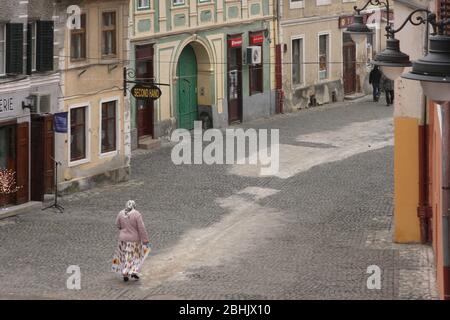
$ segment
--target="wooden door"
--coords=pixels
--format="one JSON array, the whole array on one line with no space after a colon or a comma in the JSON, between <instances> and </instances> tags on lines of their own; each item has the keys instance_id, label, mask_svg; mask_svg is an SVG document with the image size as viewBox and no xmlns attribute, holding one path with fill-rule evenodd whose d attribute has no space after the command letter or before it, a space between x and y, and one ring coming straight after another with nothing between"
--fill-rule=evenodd
<instances>
[{"instance_id":1,"label":"wooden door","mask_svg":"<svg viewBox=\"0 0 450 320\"><path fill-rule=\"evenodd\" d=\"M344 76L343 74L344 90L344 94L351 94L356 92L356 47L354 42L350 39L345 41L343 47L343 57L344 59L343 64L343 68ZM345 35L344 38L345 40Z\"/></svg>"},{"instance_id":2,"label":"wooden door","mask_svg":"<svg viewBox=\"0 0 450 320\"><path fill-rule=\"evenodd\" d=\"M29 201L29 123L27 122L17 124L17 130L16 139L17 147L16 146L17 153L17 185L21 187L17 192L16 204L20 204L25 203Z\"/></svg>"},{"instance_id":3,"label":"wooden door","mask_svg":"<svg viewBox=\"0 0 450 320\"><path fill-rule=\"evenodd\" d=\"M198 120L197 83L197 62L194 50L189 44L184 49L180 56L177 67L178 85L178 118L179 128L182 128L190 130L194 128L194 121Z\"/></svg>"},{"instance_id":4,"label":"wooden door","mask_svg":"<svg viewBox=\"0 0 450 320\"><path fill-rule=\"evenodd\" d=\"M36 116L32 118L31 137L31 148L34 160L31 164L31 200L36 201L43 201L44 197L44 194L51 194L54 190L54 173L55 167L54 160L54 140L53 119L53 115L47 115L43 116Z\"/></svg>"},{"instance_id":5,"label":"wooden door","mask_svg":"<svg viewBox=\"0 0 450 320\"><path fill-rule=\"evenodd\" d=\"M229 48L228 69L228 111L229 123L242 121L242 50L239 46L238 48Z\"/></svg>"},{"instance_id":6,"label":"wooden door","mask_svg":"<svg viewBox=\"0 0 450 320\"><path fill-rule=\"evenodd\" d=\"M136 49L136 81L149 82L154 80L153 57L153 45L146 45L144 46L138 46ZM154 111L154 104L153 100L137 100L136 103L137 109L137 113L136 115L137 119L137 123L138 137L147 136L154 137L154 119L153 115Z\"/></svg>"}]
</instances>

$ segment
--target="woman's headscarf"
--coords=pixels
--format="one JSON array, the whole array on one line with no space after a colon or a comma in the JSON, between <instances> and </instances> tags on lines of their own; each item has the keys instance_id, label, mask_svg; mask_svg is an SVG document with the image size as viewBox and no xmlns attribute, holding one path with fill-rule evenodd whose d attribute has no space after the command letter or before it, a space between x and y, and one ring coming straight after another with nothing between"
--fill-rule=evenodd
<instances>
[{"instance_id":1,"label":"woman's headscarf","mask_svg":"<svg viewBox=\"0 0 450 320\"><path fill-rule=\"evenodd\" d=\"M126 215L131 212L131 211L136 209L136 204L134 200L129 200L129 202L128 200L126 204L125 213Z\"/></svg>"}]
</instances>

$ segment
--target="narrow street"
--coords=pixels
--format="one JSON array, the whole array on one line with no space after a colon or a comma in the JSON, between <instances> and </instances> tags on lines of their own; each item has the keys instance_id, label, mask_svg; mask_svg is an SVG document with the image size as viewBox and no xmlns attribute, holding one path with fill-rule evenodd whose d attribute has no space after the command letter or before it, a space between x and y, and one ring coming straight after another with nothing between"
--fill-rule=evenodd
<instances>
[{"instance_id":1,"label":"narrow street","mask_svg":"<svg viewBox=\"0 0 450 320\"><path fill-rule=\"evenodd\" d=\"M366 98L358 102L324 106L247 123L239 127L280 129L280 171L274 176L258 176L259 168L247 165L189 165L175 166L171 161L171 145L152 151L135 151L132 161L132 179L127 183L99 188L65 197L61 203L67 210L62 214L50 211L32 213L0 221L0 298L149 299L437 299L431 247L418 245L398 245L392 243L393 211L393 109L381 103L375 104ZM149 231L153 250L144 267L141 282L125 283L110 272L110 262L116 246L117 231L113 221L128 199L135 199ZM67 269L71 264L81 267L81 290L74 291L66 289ZM380 290L368 290L367 285L367 268L373 264L382 270Z\"/></svg>"}]
</instances>

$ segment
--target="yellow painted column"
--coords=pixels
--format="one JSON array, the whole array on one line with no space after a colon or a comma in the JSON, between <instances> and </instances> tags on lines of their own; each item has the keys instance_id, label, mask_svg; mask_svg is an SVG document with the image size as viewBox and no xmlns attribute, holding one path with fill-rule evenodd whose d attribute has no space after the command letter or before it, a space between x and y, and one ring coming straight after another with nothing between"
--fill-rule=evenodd
<instances>
[{"instance_id":1,"label":"yellow painted column","mask_svg":"<svg viewBox=\"0 0 450 320\"><path fill-rule=\"evenodd\" d=\"M420 225L417 213L417 209L419 201L419 121L417 118L403 117L396 117L394 120L395 141L394 154L394 203L395 207L394 220L395 226L394 241L400 243L411 243L420 242Z\"/></svg>"}]
</instances>

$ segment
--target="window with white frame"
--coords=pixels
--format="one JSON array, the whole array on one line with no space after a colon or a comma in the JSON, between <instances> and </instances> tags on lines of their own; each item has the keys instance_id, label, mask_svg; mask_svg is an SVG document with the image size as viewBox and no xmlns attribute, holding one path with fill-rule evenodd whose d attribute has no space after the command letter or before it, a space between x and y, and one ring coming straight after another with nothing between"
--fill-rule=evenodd
<instances>
[{"instance_id":1,"label":"window with white frame","mask_svg":"<svg viewBox=\"0 0 450 320\"><path fill-rule=\"evenodd\" d=\"M292 39L292 84L294 85L298 85L303 83L303 67L304 69L303 60L303 38Z\"/></svg>"},{"instance_id":2,"label":"window with white frame","mask_svg":"<svg viewBox=\"0 0 450 320\"><path fill-rule=\"evenodd\" d=\"M291 0L289 2L290 4L290 8L293 9L300 8L304 8L304 0Z\"/></svg>"},{"instance_id":3,"label":"window with white frame","mask_svg":"<svg viewBox=\"0 0 450 320\"><path fill-rule=\"evenodd\" d=\"M150 0L137 0L137 9L140 10L150 9Z\"/></svg>"},{"instance_id":4,"label":"window with white frame","mask_svg":"<svg viewBox=\"0 0 450 320\"><path fill-rule=\"evenodd\" d=\"M0 24L0 76L5 74L6 73L5 69L6 61L6 28L4 24Z\"/></svg>"},{"instance_id":5,"label":"window with white frame","mask_svg":"<svg viewBox=\"0 0 450 320\"><path fill-rule=\"evenodd\" d=\"M102 22L102 52L103 56L115 56L117 52L117 41L116 36L117 38L116 11L110 12L103 12L102 17L103 17Z\"/></svg>"},{"instance_id":6,"label":"window with white frame","mask_svg":"<svg viewBox=\"0 0 450 320\"><path fill-rule=\"evenodd\" d=\"M321 34L323 35L319 35L319 80L323 80L328 78L329 76L329 34Z\"/></svg>"},{"instance_id":7,"label":"window with white frame","mask_svg":"<svg viewBox=\"0 0 450 320\"><path fill-rule=\"evenodd\" d=\"M173 5L183 5L185 2L185 0L172 0Z\"/></svg>"},{"instance_id":8,"label":"window with white frame","mask_svg":"<svg viewBox=\"0 0 450 320\"><path fill-rule=\"evenodd\" d=\"M331 0L316 0L316 5L319 6L323 5L327 5L331 4Z\"/></svg>"},{"instance_id":9,"label":"window with white frame","mask_svg":"<svg viewBox=\"0 0 450 320\"><path fill-rule=\"evenodd\" d=\"M112 152L117 150L117 135L116 131L117 115L117 101L110 101L102 103L101 108L101 154Z\"/></svg>"}]
</instances>

